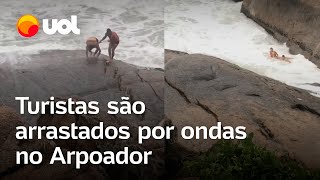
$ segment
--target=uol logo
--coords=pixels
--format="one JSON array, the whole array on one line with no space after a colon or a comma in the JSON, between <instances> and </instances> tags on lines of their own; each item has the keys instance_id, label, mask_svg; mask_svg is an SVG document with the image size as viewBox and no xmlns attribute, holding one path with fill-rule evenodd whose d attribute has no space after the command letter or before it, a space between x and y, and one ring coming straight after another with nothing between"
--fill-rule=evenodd
<instances>
[{"instance_id":1,"label":"uol logo","mask_svg":"<svg viewBox=\"0 0 320 180\"><path fill-rule=\"evenodd\" d=\"M71 21L70 21L66 19L62 19L58 21L58 19L52 19L51 22L51 28L50 25L49 19L43 19L43 32L49 35L52 35L58 32L63 35L67 35L68 34L72 31L73 33L78 35L80 34L80 30L77 26L77 16L73 15L72 17L71 15ZM25 37L31 37L35 35L38 31L40 26L39 23L38 19L32 15L28 14L21 17L20 18L17 23L17 29L20 34Z\"/></svg>"}]
</instances>

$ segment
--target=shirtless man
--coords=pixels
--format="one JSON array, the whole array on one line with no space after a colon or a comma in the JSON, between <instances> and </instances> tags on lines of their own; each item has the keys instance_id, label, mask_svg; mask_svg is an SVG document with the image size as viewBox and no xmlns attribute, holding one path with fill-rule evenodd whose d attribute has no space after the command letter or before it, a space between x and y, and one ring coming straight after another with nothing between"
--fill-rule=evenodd
<instances>
[{"instance_id":1,"label":"shirtless man","mask_svg":"<svg viewBox=\"0 0 320 180\"><path fill-rule=\"evenodd\" d=\"M270 48L270 52L268 53L270 53L270 57L273 58L278 58L278 53L277 52L272 49L274 48Z\"/></svg>"},{"instance_id":2,"label":"shirtless man","mask_svg":"<svg viewBox=\"0 0 320 180\"><path fill-rule=\"evenodd\" d=\"M94 55L95 57L97 53L97 59L101 53L101 50L99 46L99 42L97 38L95 37L91 37L87 39L86 44L86 56L88 59L88 53L89 51L91 56L92 54L92 49L96 48Z\"/></svg>"},{"instance_id":3,"label":"shirtless man","mask_svg":"<svg viewBox=\"0 0 320 180\"><path fill-rule=\"evenodd\" d=\"M105 41L106 37L109 37L109 43L108 52L110 60L111 61L107 61L107 63L112 62L115 54L115 50L117 47L120 41L118 36L116 32L110 31L112 30L108 28L106 34L105 32L105 36L98 42L101 43L104 39Z\"/></svg>"}]
</instances>

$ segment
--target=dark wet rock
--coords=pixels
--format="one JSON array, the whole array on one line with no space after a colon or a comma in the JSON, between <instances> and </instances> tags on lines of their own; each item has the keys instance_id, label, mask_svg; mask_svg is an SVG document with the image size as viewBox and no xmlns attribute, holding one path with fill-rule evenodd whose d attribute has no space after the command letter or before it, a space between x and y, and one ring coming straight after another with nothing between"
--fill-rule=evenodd
<instances>
[{"instance_id":1,"label":"dark wet rock","mask_svg":"<svg viewBox=\"0 0 320 180\"><path fill-rule=\"evenodd\" d=\"M250 71L246 70L217 58L198 54L186 55L181 55L177 54L175 58L166 63L165 80L165 114L172 124L176 126L179 130L184 126L205 126L209 127L215 125L219 121L225 126L229 125L234 127L239 126L243 126L247 127L246 133L254 133L254 142L257 144L275 152L280 155L287 154L311 167L320 167L320 135L319 131L320 125L320 99L309 94L307 91L295 88L269 78L258 75ZM214 145L215 140L185 140L178 136L176 140L176 144L194 152L200 152L205 151Z\"/></svg>"},{"instance_id":2,"label":"dark wet rock","mask_svg":"<svg viewBox=\"0 0 320 180\"><path fill-rule=\"evenodd\" d=\"M15 130L16 126L23 125L25 125L24 124L18 114L11 108L5 106L1 106L0 109L0 122L1 120L0 127L1 128L0 135L0 152L1 159L0 168L0 172L3 173L16 166L15 163L15 151L16 151L20 149L18 141L15 138Z\"/></svg>"},{"instance_id":3,"label":"dark wet rock","mask_svg":"<svg viewBox=\"0 0 320 180\"><path fill-rule=\"evenodd\" d=\"M77 170L69 166L63 166L59 164L55 164L57 165L44 165L39 167L33 166L25 166L3 177L3 179L7 180L24 179L32 179L36 180L49 179L64 179L81 180L94 179L101 180L105 180L112 179L100 169L92 167L87 167L80 169L82 170Z\"/></svg>"},{"instance_id":4,"label":"dark wet rock","mask_svg":"<svg viewBox=\"0 0 320 180\"><path fill-rule=\"evenodd\" d=\"M309 83L309 85L316 86L316 87L320 87L320 83Z\"/></svg>"},{"instance_id":5,"label":"dark wet rock","mask_svg":"<svg viewBox=\"0 0 320 180\"><path fill-rule=\"evenodd\" d=\"M302 1L304 0L276 0L272 1L266 0L244 0L241 11L247 16L255 21L263 27L277 39L283 42L287 42L287 44L290 48L291 53L296 54L302 54L319 66L320 64L320 35L319 31L320 27L320 1L316 0Z\"/></svg>"},{"instance_id":6,"label":"dark wet rock","mask_svg":"<svg viewBox=\"0 0 320 180\"><path fill-rule=\"evenodd\" d=\"M0 126L1 130L0 137L0 156L1 161L0 168L0 179L54 179L60 179L64 178L73 179L84 179L88 178L101 179L106 179L107 175L100 170L95 167L86 167L78 171L74 168L70 166L62 166L59 164L53 165L49 165L47 161L50 157L56 145L53 141L49 141L44 139L38 140L17 140L15 137L16 130L16 126L28 126L15 111L14 109L4 106L0 106ZM25 151L30 152L35 151L39 151L43 154L45 163L36 166L28 165L16 164L16 151Z\"/></svg>"}]
</instances>

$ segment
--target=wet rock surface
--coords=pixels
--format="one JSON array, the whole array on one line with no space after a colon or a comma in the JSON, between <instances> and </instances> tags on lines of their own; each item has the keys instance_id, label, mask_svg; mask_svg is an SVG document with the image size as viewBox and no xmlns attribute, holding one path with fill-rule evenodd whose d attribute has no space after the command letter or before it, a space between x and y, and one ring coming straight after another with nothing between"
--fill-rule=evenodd
<instances>
[{"instance_id":1,"label":"wet rock surface","mask_svg":"<svg viewBox=\"0 0 320 180\"><path fill-rule=\"evenodd\" d=\"M176 53L175 58L172 58L166 63L165 72L165 115L179 130L184 126L205 126L209 127L215 125L219 121L225 126L229 125L234 127L239 126L245 126L247 134L254 133L254 139L255 143L279 154L287 154L311 167L320 167L320 135L319 131L320 125L320 99L311 95L306 91L292 87L277 81L256 74L250 71L246 70L217 58L196 54L191 55ZM214 145L215 140L185 140L178 136L176 143L189 150L195 152L205 151ZM171 57L174 56L175 51L166 51L171 53Z\"/></svg>"},{"instance_id":2,"label":"wet rock surface","mask_svg":"<svg viewBox=\"0 0 320 180\"><path fill-rule=\"evenodd\" d=\"M305 1L303 0L276 0L272 1L268 0L244 0L241 11L247 16L255 21L264 28L277 39L283 42L287 42L287 44L290 48L291 53L296 54L302 54L320 67L320 36L319 32L320 24L320 1L314 0Z\"/></svg>"}]
</instances>

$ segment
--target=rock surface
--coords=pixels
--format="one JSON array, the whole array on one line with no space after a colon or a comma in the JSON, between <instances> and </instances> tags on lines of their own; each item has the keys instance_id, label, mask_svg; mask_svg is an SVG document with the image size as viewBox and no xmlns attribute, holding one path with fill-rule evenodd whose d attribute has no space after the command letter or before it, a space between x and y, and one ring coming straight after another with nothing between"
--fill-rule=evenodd
<instances>
[{"instance_id":1,"label":"rock surface","mask_svg":"<svg viewBox=\"0 0 320 180\"><path fill-rule=\"evenodd\" d=\"M27 61L25 60L15 64L5 63L1 64L0 71L0 102L5 105L15 108L19 113L19 106L18 101L14 101L16 96L23 96L30 97L31 100L48 100L50 96L59 97L79 97L86 100L98 100L100 103L100 109L104 111L105 103L111 100L116 100L121 101L120 97L124 95L130 96L134 99L141 100L145 103L148 108L146 115L147 118L151 111L158 117L153 118L154 124L161 121L163 113L163 96L163 71L154 69L142 68L119 61L116 61L109 66L104 66L103 59L107 56L102 56L99 60L95 59L86 60L84 51L64 51L45 51L39 54L32 55ZM29 118L26 120L32 120L33 125L36 121L37 117L29 116L22 116Z\"/></svg>"},{"instance_id":2,"label":"rock surface","mask_svg":"<svg viewBox=\"0 0 320 180\"><path fill-rule=\"evenodd\" d=\"M0 126L1 130L0 137L0 157L1 161L0 166L0 178L3 179L52 179L54 176L54 179L84 179L88 178L99 179L107 179L107 174L95 167L86 167L78 171L74 168L70 166L53 165L43 164L35 166L29 165L22 165L16 164L16 151L26 151L30 152L35 150L39 151L43 154L44 158L48 160L50 156L54 149L55 143L44 139L40 140L17 140L15 137L16 130L16 126L28 126L15 111L14 109L4 106L0 106Z\"/></svg>"},{"instance_id":3,"label":"rock surface","mask_svg":"<svg viewBox=\"0 0 320 180\"><path fill-rule=\"evenodd\" d=\"M301 161L310 167L320 167L320 99L311 95L306 91L289 86L269 78L263 77L217 58L196 54L192 55L182 54L177 54L173 59L174 51L167 51L172 58L166 63L165 72L165 115L179 130L184 126L205 126L209 127L215 125L219 120L223 126L245 126L247 134L254 132L254 142L280 154L289 153L290 156ZM194 152L205 151L212 147L215 142L214 140L185 140L178 136L176 142L180 145Z\"/></svg>"},{"instance_id":4,"label":"rock surface","mask_svg":"<svg viewBox=\"0 0 320 180\"><path fill-rule=\"evenodd\" d=\"M173 140L181 149L168 150L168 142L151 139L141 145L137 145L136 133L138 125L147 125L151 126L173 124L180 130L183 126L213 126L219 121L226 125L247 127L247 133L253 132L256 143L280 154L289 153L289 155L301 161L310 167L320 167L320 100L303 90L291 87L271 79L260 76L219 59L202 55L189 55L185 53L173 51L166 51L166 78L163 71L154 69L141 68L118 61L105 68L102 61L93 61L87 62L82 55L83 51L52 51L33 56L32 63L22 63L16 66L8 65L8 69L1 71L1 77L7 76L15 78L2 78L4 86L1 86L1 101L8 105L18 105L11 100L17 94L39 100L46 100L51 95L65 99L71 97L87 101L94 100L99 101L101 113L97 115L42 115L36 120L29 123L40 125L51 125L60 126L75 123L79 125L93 126L102 121L106 126L111 125L116 126L125 125L130 127L133 137L126 141L112 141L108 140L94 141L78 141L74 140L60 141L37 140L20 142L15 139L15 126L20 125L28 126L29 122L17 115L14 109L0 106L0 128L3 129L0 134L0 149L2 162L0 168L0 178L13 179L28 177L35 179L43 178L39 174L45 174L47 178L54 176L58 178L81 179L114 179L143 178L148 179L166 176L168 172L174 174L179 167L179 155L186 153L195 153L207 150L214 145L215 140L183 140L179 135ZM85 166L79 171L75 170L73 166L64 166L43 164L38 166L16 166L14 151L21 150L39 150L50 157L55 146L59 146L65 150L97 150L101 151L110 150L117 151L128 145L133 150L153 150L153 155L148 166ZM144 116L126 116L122 115L112 116L107 114L104 108L108 101L120 99L121 96L128 96L133 100L140 100L146 103L147 110ZM2 93L7 93L10 99Z\"/></svg>"},{"instance_id":5,"label":"rock surface","mask_svg":"<svg viewBox=\"0 0 320 180\"><path fill-rule=\"evenodd\" d=\"M150 140L138 147L136 133L138 125L147 125L152 127L161 123L164 118L164 74L163 70L157 69L137 67L120 61L115 61L108 66L104 66L104 56L99 59L91 59L87 61L84 57L84 51L47 51L30 57L30 61L13 65L9 63L2 64L0 74L0 99L3 104L16 108L0 107L0 127L2 127L0 147L1 155L0 178L11 179L26 177L33 179L46 179L52 177L67 179L122 179L148 177L160 176L164 174L164 160L165 142ZM47 162L38 166L15 166L15 150L40 150L49 156L45 158L50 160L54 146L58 146L66 150L85 150L89 151L98 150L105 151L109 150L116 151L122 150L125 145L134 150L153 150L154 154L150 161L152 165L148 166L111 166L107 168L102 166L87 166L76 171L74 166L48 165ZM105 125L120 126L124 125L129 126L133 137L126 141L116 140L86 141L66 140L45 141L36 140L19 144L15 138L15 127L19 124L26 125L53 125L57 127L74 123L79 126L84 125L91 127L98 124L103 121ZM29 116L23 119L17 115L18 103L14 100L16 96L27 96L33 101L38 100L45 101L51 96L64 100L71 97L78 100L91 101L99 101L100 115L40 115L39 117ZM123 96L130 97L131 101L143 101L146 106L146 112L142 115L119 115L113 116L107 114L107 102L112 100L120 102Z\"/></svg>"},{"instance_id":6,"label":"rock surface","mask_svg":"<svg viewBox=\"0 0 320 180\"><path fill-rule=\"evenodd\" d=\"M291 52L295 54L302 54L320 67L320 35L319 31L320 27L320 1L316 0L277 0L244 0L241 11L247 16L255 21L263 27L277 39L283 42L287 42L287 44L290 48Z\"/></svg>"}]
</instances>

